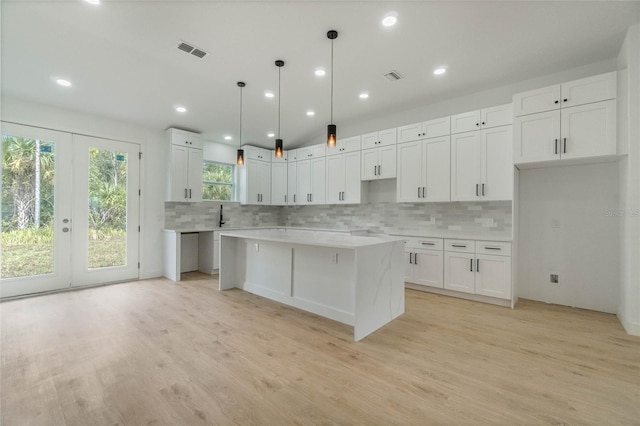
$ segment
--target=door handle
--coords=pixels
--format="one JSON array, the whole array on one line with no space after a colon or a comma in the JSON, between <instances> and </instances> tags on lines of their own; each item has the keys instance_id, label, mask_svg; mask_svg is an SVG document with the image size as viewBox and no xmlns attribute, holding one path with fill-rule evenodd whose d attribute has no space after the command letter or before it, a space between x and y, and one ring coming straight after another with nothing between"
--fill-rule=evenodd
<instances>
[{"instance_id":1,"label":"door handle","mask_svg":"<svg viewBox=\"0 0 640 426\"><path fill-rule=\"evenodd\" d=\"M482 196L485 196L485 185L483 182L482 187Z\"/></svg>"},{"instance_id":2,"label":"door handle","mask_svg":"<svg viewBox=\"0 0 640 426\"><path fill-rule=\"evenodd\" d=\"M479 267L479 259L476 259L476 272L480 272Z\"/></svg>"},{"instance_id":3,"label":"door handle","mask_svg":"<svg viewBox=\"0 0 640 426\"><path fill-rule=\"evenodd\" d=\"M564 138L564 142L563 153L567 154L566 153L567 143L567 138Z\"/></svg>"},{"instance_id":4,"label":"door handle","mask_svg":"<svg viewBox=\"0 0 640 426\"><path fill-rule=\"evenodd\" d=\"M374 164L374 175L377 175L377 168Z\"/></svg>"},{"instance_id":5,"label":"door handle","mask_svg":"<svg viewBox=\"0 0 640 426\"><path fill-rule=\"evenodd\" d=\"M412 264L412 253L409 253L410 257L409 258L409 263Z\"/></svg>"},{"instance_id":6,"label":"door handle","mask_svg":"<svg viewBox=\"0 0 640 426\"><path fill-rule=\"evenodd\" d=\"M470 259L470 271L473 272L473 259Z\"/></svg>"},{"instance_id":7,"label":"door handle","mask_svg":"<svg viewBox=\"0 0 640 426\"><path fill-rule=\"evenodd\" d=\"M422 190L422 198L426 198L425 194L426 188L427 187L423 187Z\"/></svg>"},{"instance_id":8,"label":"door handle","mask_svg":"<svg viewBox=\"0 0 640 426\"><path fill-rule=\"evenodd\" d=\"M378 165L378 175L381 175L381 165Z\"/></svg>"},{"instance_id":9,"label":"door handle","mask_svg":"<svg viewBox=\"0 0 640 426\"><path fill-rule=\"evenodd\" d=\"M417 259L417 253L414 253L414 264L416 265L418 264Z\"/></svg>"},{"instance_id":10,"label":"door handle","mask_svg":"<svg viewBox=\"0 0 640 426\"><path fill-rule=\"evenodd\" d=\"M193 190L189 189L189 199L193 198L192 197L192 191Z\"/></svg>"},{"instance_id":11,"label":"door handle","mask_svg":"<svg viewBox=\"0 0 640 426\"><path fill-rule=\"evenodd\" d=\"M419 188L418 186L418 198L421 198L420 186Z\"/></svg>"},{"instance_id":12,"label":"door handle","mask_svg":"<svg viewBox=\"0 0 640 426\"><path fill-rule=\"evenodd\" d=\"M189 198L186 196L188 195L187 190L188 192L187 188L186 187L184 191L185 191L184 197L185 199Z\"/></svg>"},{"instance_id":13,"label":"door handle","mask_svg":"<svg viewBox=\"0 0 640 426\"><path fill-rule=\"evenodd\" d=\"M476 196L479 196L479 184L476 184Z\"/></svg>"},{"instance_id":14,"label":"door handle","mask_svg":"<svg viewBox=\"0 0 640 426\"><path fill-rule=\"evenodd\" d=\"M293 197L293 202L296 203L296 194L294 194Z\"/></svg>"},{"instance_id":15,"label":"door handle","mask_svg":"<svg viewBox=\"0 0 640 426\"><path fill-rule=\"evenodd\" d=\"M557 156L558 152L558 140L556 137L555 142L555 148L554 152Z\"/></svg>"}]
</instances>

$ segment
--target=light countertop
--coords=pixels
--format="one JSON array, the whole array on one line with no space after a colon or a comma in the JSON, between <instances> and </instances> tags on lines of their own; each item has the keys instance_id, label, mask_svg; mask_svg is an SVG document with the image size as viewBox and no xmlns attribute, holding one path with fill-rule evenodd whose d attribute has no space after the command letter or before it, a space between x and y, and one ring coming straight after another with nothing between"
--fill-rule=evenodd
<instances>
[{"instance_id":1,"label":"light countertop","mask_svg":"<svg viewBox=\"0 0 640 426\"><path fill-rule=\"evenodd\" d=\"M231 237L264 241L298 244L317 246L339 248L355 248L403 241L402 237L376 236L360 236L346 235L337 232L311 234L307 232L283 232L279 230L262 230L222 231L221 236Z\"/></svg>"}]
</instances>

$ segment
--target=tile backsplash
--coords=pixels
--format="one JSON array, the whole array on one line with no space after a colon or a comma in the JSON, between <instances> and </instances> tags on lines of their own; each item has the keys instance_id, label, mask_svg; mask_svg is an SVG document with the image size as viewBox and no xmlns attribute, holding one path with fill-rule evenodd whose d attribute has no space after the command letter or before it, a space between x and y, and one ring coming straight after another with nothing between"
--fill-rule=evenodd
<instances>
[{"instance_id":1,"label":"tile backsplash","mask_svg":"<svg viewBox=\"0 0 640 426\"><path fill-rule=\"evenodd\" d=\"M285 226L345 229L354 228L368 228L374 232L408 235L425 235L432 231L454 231L471 234L487 234L503 237L510 237L512 230L512 203L508 201L488 202L414 203L376 202L366 204L340 205L292 206L283 207L269 206L241 205L237 203L223 203L225 227L262 226ZM165 202L165 229L184 228L208 228L218 226L220 203L213 202L191 203Z\"/></svg>"}]
</instances>

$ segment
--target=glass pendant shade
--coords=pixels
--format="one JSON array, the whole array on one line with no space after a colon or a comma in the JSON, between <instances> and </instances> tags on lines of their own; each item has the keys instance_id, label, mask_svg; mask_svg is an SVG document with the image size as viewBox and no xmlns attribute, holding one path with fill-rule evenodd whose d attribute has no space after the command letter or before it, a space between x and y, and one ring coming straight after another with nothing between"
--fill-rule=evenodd
<instances>
[{"instance_id":1,"label":"glass pendant shade","mask_svg":"<svg viewBox=\"0 0 640 426\"><path fill-rule=\"evenodd\" d=\"M275 156L279 158L283 156L283 140L281 139L276 139L275 142Z\"/></svg>"},{"instance_id":2,"label":"glass pendant shade","mask_svg":"<svg viewBox=\"0 0 640 426\"><path fill-rule=\"evenodd\" d=\"M242 149L238 149L237 152L237 165L244 165L244 150Z\"/></svg>"},{"instance_id":3,"label":"glass pendant shade","mask_svg":"<svg viewBox=\"0 0 640 426\"><path fill-rule=\"evenodd\" d=\"M328 127L327 146L330 147L335 147L337 142L337 130L336 125L332 124L329 124Z\"/></svg>"}]
</instances>

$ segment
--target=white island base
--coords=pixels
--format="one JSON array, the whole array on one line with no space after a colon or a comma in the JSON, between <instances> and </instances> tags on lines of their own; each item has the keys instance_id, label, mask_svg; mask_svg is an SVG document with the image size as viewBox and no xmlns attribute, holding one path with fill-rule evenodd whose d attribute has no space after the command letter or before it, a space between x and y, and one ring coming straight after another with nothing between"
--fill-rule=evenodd
<instances>
[{"instance_id":1,"label":"white island base","mask_svg":"<svg viewBox=\"0 0 640 426\"><path fill-rule=\"evenodd\" d=\"M219 283L219 290L237 288L347 324L354 327L354 339L358 341L404 313L404 240L396 238L365 237L306 231L272 231L265 230L222 233L220 243L221 249Z\"/></svg>"}]
</instances>

